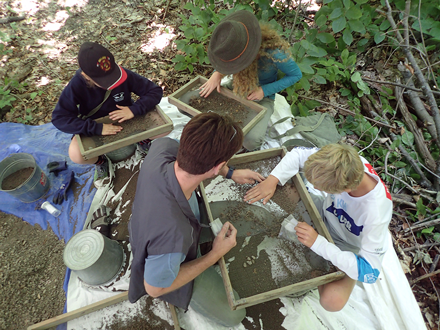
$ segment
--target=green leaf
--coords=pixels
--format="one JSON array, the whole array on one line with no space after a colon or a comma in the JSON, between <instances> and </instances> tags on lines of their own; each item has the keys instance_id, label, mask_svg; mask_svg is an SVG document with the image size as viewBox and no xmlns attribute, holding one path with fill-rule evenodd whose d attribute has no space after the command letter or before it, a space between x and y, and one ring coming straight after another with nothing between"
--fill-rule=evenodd
<instances>
[{"instance_id":1,"label":"green leaf","mask_svg":"<svg viewBox=\"0 0 440 330\"><path fill-rule=\"evenodd\" d=\"M347 96L351 94L351 91L349 89L343 88L340 90L341 96Z\"/></svg>"},{"instance_id":2,"label":"green leaf","mask_svg":"<svg viewBox=\"0 0 440 330\"><path fill-rule=\"evenodd\" d=\"M305 77L302 77L298 83L302 88L306 91L310 90L310 84L309 80Z\"/></svg>"},{"instance_id":3,"label":"green leaf","mask_svg":"<svg viewBox=\"0 0 440 330\"><path fill-rule=\"evenodd\" d=\"M384 34L386 33L381 32L377 32L374 36L374 40L376 44L378 44L384 40L386 35Z\"/></svg>"},{"instance_id":4,"label":"green leaf","mask_svg":"<svg viewBox=\"0 0 440 330\"><path fill-rule=\"evenodd\" d=\"M310 47L311 48L307 50L307 54L314 57L323 57L327 55L327 53L324 48L318 47L312 44Z\"/></svg>"},{"instance_id":5,"label":"green leaf","mask_svg":"<svg viewBox=\"0 0 440 330\"><path fill-rule=\"evenodd\" d=\"M436 232L437 233L434 233L433 237L431 238L433 238L435 242L439 242L440 240L440 233Z\"/></svg>"},{"instance_id":6,"label":"green leaf","mask_svg":"<svg viewBox=\"0 0 440 330\"><path fill-rule=\"evenodd\" d=\"M348 28L344 30L343 35L343 39L346 44L349 45L353 42L353 37L351 32Z\"/></svg>"},{"instance_id":7,"label":"green leaf","mask_svg":"<svg viewBox=\"0 0 440 330\"><path fill-rule=\"evenodd\" d=\"M379 25L379 29L382 31L385 31L389 29L391 25L390 24L388 20L383 20L380 26Z\"/></svg>"},{"instance_id":8,"label":"green leaf","mask_svg":"<svg viewBox=\"0 0 440 330\"><path fill-rule=\"evenodd\" d=\"M425 228L421 231L423 235L424 234L431 234L435 227L436 226L430 226L432 227Z\"/></svg>"},{"instance_id":9,"label":"green leaf","mask_svg":"<svg viewBox=\"0 0 440 330\"><path fill-rule=\"evenodd\" d=\"M334 33L336 33L342 31L346 26L346 20L344 16L342 16L332 22L332 29Z\"/></svg>"},{"instance_id":10,"label":"green leaf","mask_svg":"<svg viewBox=\"0 0 440 330\"><path fill-rule=\"evenodd\" d=\"M315 75L313 78L314 81L318 84L326 84L327 82L325 78L319 75Z\"/></svg>"},{"instance_id":11,"label":"green leaf","mask_svg":"<svg viewBox=\"0 0 440 330\"><path fill-rule=\"evenodd\" d=\"M362 12L357 6L353 6L347 10L345 14L348 19L350 20L354 20L358 19L362 17Z\"/></svg>"},{"instance_id":12,"label":"green leaf","mask_svg":"<svg viewBox=\"0 0 440 330\"><path fill-rule=\"evenodd\" d=\"M299 103L298 102L298 106L299 112L301 117L305 117L309 115L309 111L303 104Z\"/></svg>"},{"instance_id":13,"label":"green leaf","mask_svg":"<svg viewBox=\"0 0 440 330\"><path fill-rule=\"evenodd\" d=\"M365 39L361 39L358 43L358 46L363 46L368 43L369 39L363 38Z\"/></svg>"},{"instance_id":14,"label":"green leaf","mask_svg":"<svg viewBox=\"0 0 440 330\"><path fill-rule=\"evenodd\" d=\"M399 161L395 161L397 162L393 162L393 165L398 168L402 168L406 167L406 163Z\"/></svg>"},{"instance_id":15,"label":"green leaf","mask_svg":"<svg viewBox=\"0 0 440 330\"><path fill-rule=\"evenodd\" d=\"M358 82L361 78L361 76L359 72L356 72L351 76L351 80L354 82Z\"/></svg>"},{"instance_id":16,"label":"green leaf","mask_svg":"<svg viewBox=\"0 0 440 330\"><path fill-rule=\"evenodd\" d=\"M341 55L341 59L343 64L346 64L349 54L348 48L347 50L346 48L342 51Z\"/></svg>"},{"instance_id":17,"label":"green leaf","mask_svg":"<svg viewBox=\"0 0 440 330\"><path fill-rule=\"evenodd\" d=\"M317 101L313 100L307 100L304 102L308 109L312 110L317 107L322 105L321 104L321 103Z\"/></svg>"},{"instance_id":18,"label":"green leaf","mask_svg":"<svg viewBox=\"0 0 440 330\"><path fill-rule=\"evenodd\" d=\"M315 72L311 66L305 63L301 62L297 64L303 74L314 74Z\"/></svg>"},{"instance_id":19,"label":"green leaf","mask_svg":"<svg viewBox=\"0 0 440 330\"><path fill-rule=\"evenodd\" d=\"M414 137L413 133L407 130L405 130L404 134L402 136L402 141L405 145L409 146L413 146L414 142Z\"/></svg>"},{"instance_id":20,"label":"green leaf","mask_svg":"<svg viewBox=\"0 0 440 330\"><path fill-rule=\"evenodd\" d=\"M349 0L342 0L343 2L344 7L347 9L348 9L354 4Z\"/></svg>"},{"instance_id":21,"label":"green leaf","mask_svg":"<svg viewBox=\"0 0 440 330\"><path fill-rule=\"evenodd\" d=\"M426 214L426 207L423 203L422 197L421 199L420 197L416 204L417 214L418 215L420 215L425 216Z\"/></svg>"},{"instance_id":22,"label":"green leaf","mask_svg":"<svg viewBox=\"0 0 440 330\"><path fill-rule=\"evenodd\" d=\"M327 17L324 15L320 15L319 17L315 19L315 21L316 25L320 28L324 26L325 25L327 21Z\"/></svg>"},{"instance_id":23,"label":"green leaf","mask_svg":"<svg viewBox=\"0 0 440 330\"><path fill-rule=\"evenodd\" d=\"M310 47L313 45L310 42L304 39L300 41L300 43L302 47L303 47L307 50L311 48Z\"/></svg>"},{"instance_id":24,"label":"green leaf","mask_svg":"<svg viewBox=\"0 0 440 330\"><path fill-rule=\"evenodd\" d=\"M203 28L200 27L196 29L195 32L195 37L198 39L202 38L205 34L205 32Z\"/></svg>"},{"instance_id":25,"label":"green leaf","mask_svg":"<svg viewBox=\"0 0 440 330\"><path fill-rule=\"evenodd\" d=\"M349 20L348 22L350 27L352 31L364 34L365 32L365 27L363 23L359 20Z\"/></svg>"},{"instance_id":26,"label":"green leaf","mask_svg":"<svg viewBox=\"0 0 440 330\"><path fill-rule=\"evenodd\" d=\"M38 93L36 92L34 92L30 94L30 96L32 100L36 97Z\"/></svg>"},{"instance_id":27,"label":"green leaf","mask_svg":"<svg viewBox=\"0 0 440 330\"><path fill-rule=\"evenodd\" d=\"M328 33L318 33L317 35L317 39L322 42L327 44L335 41L334 36L332 34Z\"/></svg>"},{"instance_id":28,"label":"green leaf","mask_svg":"<svg viewBox=\"0 0 440 330\"><path fill-rule=\"evenodd\" d=\"M179 54L175 56L172 60L172 62L176 63L177 62L181 62L185 61L185 57L182 55Z\"/></svg>"},{"instance_id":29,"label":"green leaf","mask_svg":"<svg viewBox=\"0 0 440 330\"><path fill-rule=\"evenodd\" d=\"M176 71L181 71L186 69L187 68L187 64L183 62L178 62L180 63L177 63L174 67Z\"/></svg>"},{"instance_id":30,"label":"green leaf","mask_svg":"<svg viewBox=\"0 0 440 330\"><path fill-rule=\"evenodd\" d=\"M328 20L334 20L342 15L342 8L337 8L333 10L331 14L330 14L328 18L330 19Z\"/></svg>"},{"instance_id":31,"label":"green leaf","mask_svg":"<svg viewBox=\"0 0 440 330\"><path fill-rule=\"evenodd\" d=\"M370 0L353 0L358 4L364 4L368 2Z\"/></svg>"}]
</instances>

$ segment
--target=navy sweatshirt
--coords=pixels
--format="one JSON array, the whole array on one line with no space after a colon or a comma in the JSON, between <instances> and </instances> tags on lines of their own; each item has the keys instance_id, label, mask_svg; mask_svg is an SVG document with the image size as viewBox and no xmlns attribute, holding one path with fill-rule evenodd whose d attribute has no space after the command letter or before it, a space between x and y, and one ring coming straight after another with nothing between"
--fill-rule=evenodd
<instances>
[{"instance_id":1,"label":"navy sweatshirt","mask_svg":"<svg viewBox=\"0 0 440 330\"><path fill-rule=\"evenodd\" d=\"M53 125L63 132L73 134L83 134L87 136L102 135L103 124L96 123L94 119L106 116L112 111L119 110L115 105L128 106L135 116L144 114L153 109L161 100L163 93L161 88L149 80L131 71L124 68L127 74L127 80L119 86L111 90L111 94L98 111L93 115L85 120L78 118L78 114L86 115L96 107L103 101L106 90L98 87L89 87L81 74L81 70L78 70L72 79L62 92L58 102L52 114L52 121ZM131 97L131 92L139 96L139 99L133 104Z\"/></svg>"}]
</instances>

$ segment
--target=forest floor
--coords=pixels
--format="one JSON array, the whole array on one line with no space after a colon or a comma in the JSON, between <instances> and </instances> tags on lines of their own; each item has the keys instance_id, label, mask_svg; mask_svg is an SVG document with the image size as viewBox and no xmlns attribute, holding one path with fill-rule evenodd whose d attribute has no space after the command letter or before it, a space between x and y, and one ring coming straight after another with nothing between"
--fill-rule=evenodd
<instances>
[{"instance_id":1,"label":"forest floor","mask_svg":"<svg viewBox=\"0 0 440 330\"><path fill-rule=\"evenodd\" d=\"M171 41L179 37L181 20L177 13L186 13L179 8L181 2L172 0L167 8L167 0L146 1L132 0L111 1L107 0L71 0L57 1L29 0L21 2L21 7L17 7L17 1L5 0L0 3L0 18L26 16L24 20L8 24L0 24L0 46L7 41L7 53L0 49L0 81L16 80L20 84L10 85L15 99L11 107L0 108L0 122L19 122L30 125L39 125L51 122L51 114L63 89L78 69L76 58L81 44L90 41L101 43L113 53L117 63L136 72L161 86L166 97L197 75L209 77L212 67L196 65L193 73L175 71L172 60L178 52ZM27 224L15 217L0 212L0 270L0 295L5 298L1 303L0 329L19 329L62 313L65 297L62 287L65 273L65 267L62 260L62 252L65 242L59 241L50 229L45 231ZM393 219L390 227L398 254L424 316L428 329L437 329L439 304L436 291L439 282L436 276L420 280L420 276L428 272L423 263L413 264L414 253L402 251L401 246L408 247L415 238L402 233L407 224L400 217ZM335 87L328 86L321 88L312 88L309 93L315 93L320 99L332 101L338 93ZM392 73L379 62L369 62L372 70L382 70L376 74L384 76ZM439 252L433 248L432 259Z\"/></svg>"}]
</instances>

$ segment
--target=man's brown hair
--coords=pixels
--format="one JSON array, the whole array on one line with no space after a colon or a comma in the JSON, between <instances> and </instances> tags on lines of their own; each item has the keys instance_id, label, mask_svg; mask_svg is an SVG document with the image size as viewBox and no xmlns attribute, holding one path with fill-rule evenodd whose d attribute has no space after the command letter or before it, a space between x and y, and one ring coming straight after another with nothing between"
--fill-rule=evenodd
<instances>
[{"instance_id":1,"label":"man's brown hair","mask_svg":"<svg viewBox=\"0 0 440 330\"><path fill-rule=\"evenodd\" d=\"M239 125L227 116L222 116L212 112L195 115L186 125L183 130L180 141L180 145L177 156L177 161L180 168L192 175L199 175L207 172L222 162L227 161L241 148L243 141L243 132Z\"/></svg>"}]
</instances>

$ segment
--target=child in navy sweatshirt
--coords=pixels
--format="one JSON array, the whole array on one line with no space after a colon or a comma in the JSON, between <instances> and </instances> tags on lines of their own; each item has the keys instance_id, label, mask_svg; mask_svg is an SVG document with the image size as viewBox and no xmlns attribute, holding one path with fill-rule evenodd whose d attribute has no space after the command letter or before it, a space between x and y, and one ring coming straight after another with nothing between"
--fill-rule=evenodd
<instances>
[{"instance_id":1,"label":"child in navy sweatshirt","mask_svg":"<svg viewBox=\"0 0 440 330\"><path fill-rule=\"evenodd\" d=\"M113 56L109 50L97 43L87 42L81 46L78 56L78 61L80 68L72 79L62 92L58 102L52 114L52 123L61 131L72 134L83 134L87 136L104 135L115 135L123 129L116 124L104 124L95 122L94 119L109 115L110 119L120 123L130 119L137 115L141 115L155 108L162 98L163 92L161 88L149 80L135 73L116 64ZM104 155L87 160L84 160L80 152L78 143L74 135L69 148L69 156L72 161L79 164L96 164L94 181L108 177L108 161ZM132 92L140 97L134 104L131 96Z\"/></svg>"}]
</instances>

